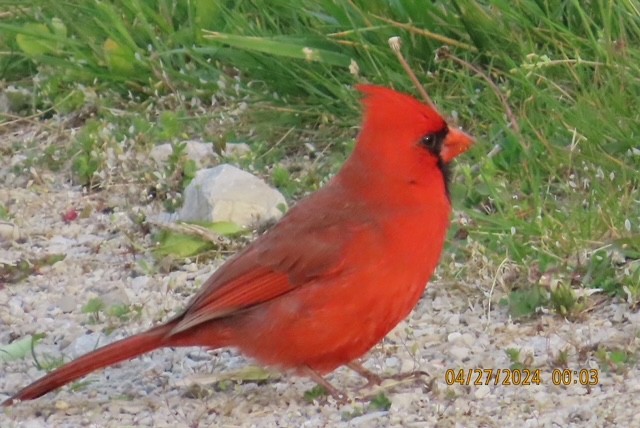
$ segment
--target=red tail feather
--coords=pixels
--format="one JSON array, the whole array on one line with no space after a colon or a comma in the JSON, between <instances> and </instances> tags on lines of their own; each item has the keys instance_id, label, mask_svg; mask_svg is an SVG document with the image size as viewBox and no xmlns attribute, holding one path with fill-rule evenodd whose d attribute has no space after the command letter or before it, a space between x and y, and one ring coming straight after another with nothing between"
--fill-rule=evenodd
<instances>
[{"instance_id":1,"label":"red tail feather","mask_svg":"<svg viewBox=\"0 0 640 428\"><path fill-rule=\"evenodd\" d=\"M53 390L82 377L98 369L103 368L122 361L128 360L161 347L167 346L164 339L175 325L169 324L160 326L143 333L117 341L87 354L53 371L37 381L19 391L12 397L2 403L5 407L18 400L29 400L37 398Z\"/></svg>"}]
</instances>

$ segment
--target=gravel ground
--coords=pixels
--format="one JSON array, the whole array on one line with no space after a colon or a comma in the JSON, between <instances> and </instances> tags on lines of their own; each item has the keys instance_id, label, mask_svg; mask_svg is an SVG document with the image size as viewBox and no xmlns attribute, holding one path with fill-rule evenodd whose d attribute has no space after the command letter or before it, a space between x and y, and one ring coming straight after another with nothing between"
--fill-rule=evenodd
<instances>
[{"instance_id":1,"label":"gravel ground","mask_svg":"<svg viewBox=\"0 0 640 428\"><path fill-rule=\"evenodd\" d=\"M634 363L617 370L604 365L594 350L600 347L638 352L640 315L623 302L601 301L574 323L547 313L525 322L513 322L498 302L505 292L496 284L509 280L508 269L498 269L485 260L478 260L478 277L463 283L436 278L411 316L370 353L365 365L379 373L392 374L416 369L429 373L421 379L386 383L381 388L392 402L389 411L370 411L358 416L362 402L339 405L331 399L309 404L302 396L315 385L307 379L282 374L262 383L233 383L221 389L217 381L252 364L230 350L164 349L88 376L84 387L72 393L68 387L34 401L0 409L0 427L153 426L162 427L323 426L466 427L640 426L636 394L640 392L640 371ZM0 346L29 334L46 333L45 339L35 349L40 359L78 356L95 346L140 331L178 311L207 276L217 267L217 263L190 263L168 274L140 267L156 265L148 251L134 250L134 243L152 246L148 237L143 237L128 215L135 210L157 215L158 207L133 205L128 195L141 191L133 186L113 186L106 191L89 195L67 184L64 174L42 173L36 177L15 177L5 169L2 174L7 183L0 190L0 204L8 208L23 239L1 241L0 263L39 259L46 254L65 254L66 258L17 282L0 283ZM520 348L521 360L541 373L541 385L446 385L446 369L505 369L512 365L504 350ZM30 358L0 364L0 400L43 374ZM598 369L598 384L588 387L578 385L554 386L550 377L561 353L566 352L569 369ZM141 315L125 322L104 317L94 320L81 309L94 296L110 303L141 305ZM377 390L359 391L363 381L347 369L340 369L328 377L331 382L354 397L372 396ZM61 216L73 208L88 215L65 223ZM490 272L501 272L498 278Z\"/></svg>"}]
</instances>

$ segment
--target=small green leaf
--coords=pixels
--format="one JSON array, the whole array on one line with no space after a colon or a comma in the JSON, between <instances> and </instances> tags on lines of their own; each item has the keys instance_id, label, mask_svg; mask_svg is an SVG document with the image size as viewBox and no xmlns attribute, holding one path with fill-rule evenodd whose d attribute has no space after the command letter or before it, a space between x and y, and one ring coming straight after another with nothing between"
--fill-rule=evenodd
<instances>
[{"instance_id":1,"label":"small green leaf","mask_svg":"<svg viewBox=\"0 0 640 428\"><path fill-rule=\"evenodd\" d=\"M32 336L30 335L17 340L16 340L9 344L0 346L0 362L7 362L23 358L31 352L32 347L42 340L43 335Z\"/></svg>"},{"instance_id":2,"label":"small green leaf","mask_svg":"<svg viewBox=\"0 0 640 428\"><path fill-rule=\"evenodd\" d=\"M213 243L205 241L198 237L170 232L162 232L160 235L160 244L154 250L158 256L172 256L180 258L190 257L196 255L213 248Z\"/></svg>"},{"instance_id":3,"label":"small green leaf","mask_svg":"<svg viewBox=\"0 0 640 428\"><path fill-rule=\"evenodd\" d=\"M103 44L103 50L106 63L114 71L124 74L132 74L134 71L135 57L134 52L123 45L118 43L109 37Z\"/></svg>"},{"instance_id":4,"label":"small green leaf","mask_svg":"<svg viewBox=\"0 0 640 428\"><path fill-rule=\"evenodd\" d=\"M328 395L328 393L325 388L319 385L317 385L312 388L306 391L305 392L303 396L305 401L309 402L310 403L318 399L327 395Z\"/></svg>"},{"instance_id":5,"label":"small green leaf","mask_svg":"<svg viewBox=\"0 0 640 428\"><path fill-rule=\"evenodd\" d=\"M191 257L214 248L215 242L207 241L202 238L203 237L166 231L159 232L158 239L159 244L154 250L159 257L170 256L181 258ZM232 222L224 221L220 222L194 222L192 223L207 229L221 236L234 236L249 232L242 227Z\"/></svg>"},{"instance_id":6,"label":"small green leaf","mask_svg":"<svg viewBox=\"0 0 640 428\"><path fill-rule=\"evenodd\" d=\"M67 28L63 21L57 17L53 17L51 21L51 26L55 35L65 38L67 37Z\"/></svg>"},{"instance_id":7,"label":"small green leaf","mask_svg":"<svg viewBox=\"0 0 640 428\"><path fill-rule=\"evenodd\" d=\"M548 301L547 295L544 289L538 286L533 287L521 290L515 290L510 293L507 301L501 301L500 305L508 304L510 314L517 318L529 316L534 314L538 307L545 306Z\"/></svg>"},{"instance_id":8,"label":"small green leaf","mask_svg":"<svg viewBox=\"0 0 640 428\"><path fill-rule=\"evenodd\" d=\"M110 316L118 318L124 321L128 320L131 311L129 305L119 304L108 307L107 314Z\"/></svg>"},{"instance_id":9,"label":"small green leaf","mask_svg":"<svg viewBox=\"0 0 640 428\"><path fill-rule=\"evenodd\" d=\"M55 50L55 43L50 39L52 34L47 26L43 24L33 23L26 23L22 29L25 32L16 36L16 41L21 50L29 56L34 57L54 52Z\"/></svg>"},{"instance_id":10,"label":"small green leaf","mask_svg":"<svg viewBox=\"0 0 640 428\"><path fill-rule=\"evenodd\" d=\"M228 221L222 221L206 224L201 224L201 226L205 227L210 230L221 235L226 236L230 236L244 233L247 231L242 227L235 223Z\"/></svg>"},{"instance_id":11,"label":"small green leaf","mask_svg":"<svg viewBox=\"0 0 640 428\"><path fill-rule=\"evenodd\" d=\"M82 311L83 313L90 314L94 314L99 312L104 309L105 305L101 298L92 298L83 306Z\"/></svg>"},{"instance_id":12,"label":"small green leaf","mask_svg":"<svg viewBox=\"0 0 640 428\"><path fill-rule=\"evenodd\" d=\"M8 209L3 205L0 204L0 220L9 220L10 217Z\"/></svg>"},{"instance_id":13,"label":"small green leaf","mask_svg":"<svg viewBox=\"0 0 640 428\"><path fill-rule=\"evenodd\" d=\"M222 33L205 31L205 38L223 43L236 48L260 52L280 56L320 62L330 65L334 65L348 67L351 62L351 58L338 52L309 46L303 40L291 38L278 38L242 36Z\"/></svg>"},{"instance_id":14,"label":"small green leaf","mask_svg":"<svg viewBox=\"0 0 640 428\"><path fill-rule=\"evenodd\" d=\"M347 422L357 417L364 415L365 411L365 409L364 408L360 406L356 406L353 411L349 412L345 412L347 411L341 413L341 419L343 422Z\"/></svg>"},{"instance_id":15,"label":"small green leaf","mask_svg":"<svg viewBox=\"0 0 640 428\"><path fill-rule=\"evenodd\" d=\"M610 352L609 357L610 361L615 364L617 365L626 363L629 359L627 352L619 350L615 350Z\"/></svg>"},{"instance_id":16,"label":"small green leaf","mask_svg":"<svg viewBox=\"0 0 640 428\"><path fill-rule=\"evenodd\" d=\"M183 131L184 128L179 116L177 113L170 111L162 111L158 120L161 130L161 137L168 140L178 138ZM174 163L184 154L186 154L186 143L173 144Z\"/></svg>"},{"instance_id":17,"label":"small green leaf","mask_svg":"<svg viewBox=\"0 0 640 428\"><path fill-rule=\"evenodd\" d=\"M231 381L240 382L249 382L261 384L278 377L278 374L258 366L248 366L243 369L233 372L225 374L220 376L220 382L227 382Z\"/></svg>"},{"instance_id":18,"label":"small green leaf","mask_svg":"<svg viewBox=\"0 0 640 428\"><path fill-rule=\"evenodd\" d=\"M368 411L388 411L391 407L392 404L389 398L382 392L381 392L373 398L369 405Z\"/></svg>"},{"instance_id":19,"label":"small green leaf","mask_svg":"<svg viewBox=\"0 0 640 428\"><path fill-rule=\"evenodd\" d=\"M511 362L512 363L516 363L520 361L520 350L516 348L509 348L505 350L505 352Z\"/></svg>"}]
</instances>

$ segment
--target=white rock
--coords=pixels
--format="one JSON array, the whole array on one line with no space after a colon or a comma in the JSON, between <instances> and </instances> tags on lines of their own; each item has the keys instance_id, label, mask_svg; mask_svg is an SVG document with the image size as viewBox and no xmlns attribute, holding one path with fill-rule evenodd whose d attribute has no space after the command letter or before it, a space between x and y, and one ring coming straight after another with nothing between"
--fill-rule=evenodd
<instances>
[{"instance_id":1,"label":"white rock","mask_svg":"<svg viewBox=\"0 0 640 428\"><path fill-rule=\"evenodd\" d=\"M461 335L461 341L468 346L471 346L478 342L476 342L476 340L475 336L469 333L465 333Z\"/></svg>"},{"instance_id":2,"label":"white rock","mask_svg":"<svg viewBox=\"0 0 640 428\"><path fill-rule=\"evenodd\" d=\"M187 158L194 161L198 167L217 162L218 156L214 151L212 143L208 143L197 141L185 141L181 143L186 144L186 154ZM159 164L163 164L166 163L173 152L173 147L171 143L166 143L155 146L150 152L149 156Z\"/></svg>"},{"instance_id":3,"label":"white rock","mask_svg":"<svg viewBox=\"0 0 640 428\"><path fill-rule=\"evenodd\" d=\"M397 367L400 365L400 361L397 357L394 356L387 358L385 361L386 366L392 368Z\"/></svg>"},{"instance_id":4,"label":"white rock","mask_svg":"<svg viewBox=\"0 0 640 428\"><path fill-rule=\"evenodd\" d=\"M164 143L153 147L149 154L149 155L156 163L161 164L165 163L173 152L172 145L168 143Z\"/></svg>"},{"instance_id":5,"label":"white rock","mask_svg":"<svg viewBox=\"0 0 640 428\"><path fill-rule=\"evenodd\" d=\"M404 358L401 360L400 373L404 373L412 371L416 369L416 361L412 358Z\"/></svg>"},{"instance_id":6,"label":"white rock","mask_svg":"<svg viewBox=\"0 0 640 428\"><path fill-rule=\"evenodd\" d=\"M10 163L9 161L11 167L15 167L15 166L20 164L29 159L28 158L26 155L16 154L11 158Z\"/></svg>"},{"instance_id":7,"label":"white rock","mask_svg":"<svg viewBox=\"0 0 640 428\"><path fill-rule=\"evenodd\" d=\"M233 166L224 164L213 168L198 171L195 177L185 190L183 206L179 213L178 218L184 221L208 221L212 222L229 221L241 226L247 226L279 219L283 215L280 206L286 206L285 198L280 192L270 187L262 180Z\"/></svg>"},{"instance_id":8,"label":"white rock","mask_svg":"<svg viewBox=\"0 0 640 428\"><path fill-rule=\"evenodd\" d=\"M534 418L530 418L525 420L524 425L525 428L529 428L529 427L533 428L536 427L536 428L540 426L540 422L539 418L535 417Z\"/></svg>"},{"instance_id":9,"label":"white rock","mask_svg":"<svg viewBox=\"0 0 640 428\"><path fill-rule=\"evenodd\" d=\"M66 350L74 359L85 354L97 348L105 345L109 342L104 334L95 332L90 334L81 336L74 340L69 346Z\"/></svg>"},{"instance_id":10,"label":"white rock","mask_svg":"<svg viewBox=\"0 0 640 428\"><path fill-rule=\"evenodd\" d=\"M123 288L119 288L105 294L100 297L106 307L119 306L126 306L130 304L130 301Z\"/></svg>"},{"instance_id":11,"label":"white rock","mask_svg":"<svg viewBox=\"0 0 640 428\"><path fill-rule=\"evenodd\" d=\"M394 394L391 398L392 405L391 406L392 411L397 412L401 412L406 411L411 408L412 403L414 402L419 395L414 392L409 392L407 393L398 393Z\"/></svg>"},{"instance_id":12,"label":"white rock","mask_svg":"<svg viewBox=\"0 0 640 428\"><path fill-rule=\"evenodd\" d=\"M16 225L10 222L0 221L0 242L7 241L16 241L21 237L21 233L20 228Z\"/></svg>"},{"instance_id":13,"label":"white rock","mask_svg":"<svg viewBox=\"0 0 640 428\"><path fill-rule=\"evenodd\" d=\"M367 413L361 416L353 418L350 422L350 426L372 426L372 423L376 420L381 420L389 413L385 411L379 411L377 412Z\"/></svg>"},{"instance_id":14,"label":"white rock","mask_svg":"<svg viewBox=\"0 0 640 428\"><path fill-rule=\"evenodd\" d=\"M623 320L625 315L628 311L627 309L619 306L614 310L613 315L611 320L614 322L619 323L623 322Z\"/></svg>"},{"instance_id":15,"label":"white rock","mask_svg":"<svg viewBox=\"0 0 640 428\"><path fill-rule=\"evenodd\" d=\"M548 404L551 401L549 395L546 391L539 391L534 394L532 394L532 398L537 402L539 406L543 406Z\"/></svg>"},{"instance_id":16,"label":"white rock","mask_svg":"<svg viewBox=\"0 0 640 428\"><path fill-rule=\"evenodd\" d=\"M66 313L70 313L74 311L77 305L77 300L72 296L66 295L68 296L62 297L57 301L57 305L62 312Z\"/></svg>"},{"instance_id":17,"label":"white rock","mask_svg":"<svg viewBox=\"0 0 640 428\"><path fill-rule=\"evenodd\" d=\"M475 398L480 399L486 397L491 391L489 386L487 385L481 385L475 390L474 394Z\"/></svg>"},{"instance_id":18,"label":"white rock","mask_svg":"<svg viewBox=\"0 0 640 428\"><path fill-rule=\"evenodd\" d=\"M463 360L469 356L469 350L467 347L463 347L454 345L449 348L449 353L450 355L458 360Z\"/></svg>"},{"instance_id":19,"label":"white rock","mask_svg":"<svg viewBox=\"0 0 640 428\"><path fill-rule=\"evenodd\" d=\"M131 284L130 289L137 293L141 291L146 289L149 282L149 277L145 275L140 275L142 276L138 276L131 279Z\"/></svg>"},{"instance_id":20,"label":"white rock","mask_svg":"<svg viewBox=\"0 0 640 428\"><path fill-rule=\"evenodd\" d=\"M459 332L455 331L451 333L450 333L447 338L448 342L454 342L461 338L462 334Z\"/></svg>"},{"instance_id":21,"label":"white rock","mask_svg":"<svg viewBox=\"0 0 640 428\"><path fill-rule=\"evenodd\" d=\"M20 426L26 428L45 428L51 425L48 424L48 423L43 420L33 419L31 419L24 422L25 423L20 422Z\"/></svg>"}]
</instances>

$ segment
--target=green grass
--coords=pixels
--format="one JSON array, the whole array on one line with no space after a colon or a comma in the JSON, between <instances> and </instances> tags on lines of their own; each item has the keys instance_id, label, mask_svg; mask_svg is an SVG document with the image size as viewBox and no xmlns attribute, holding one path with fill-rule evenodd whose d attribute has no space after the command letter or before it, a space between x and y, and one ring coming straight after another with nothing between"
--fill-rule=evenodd
<instances>
[{"instance_id":1,"label":"green grass","mask_svg":"<svg viewBox=\"0 0 640 428\"><path fill-rule=\"evenodd\" d=\"M213 95L224 103L245 100L252 106L240 126L213 139L222 140L249 139L255 153L242 166L261 172L293 199L320 186L339 166L350 150L358 113L357 95L349 85L367 81L416 92L386 44L390 36L401 36L405 53L438 107L479 139L475 147L459 161L453 192L455 207L466 215L468 237L449 246L462 267L447 274L459 278L474 278L476 263L467 263L480 253L496 264L506 259L521 272L510 286L512 301L506 303L520 315L534 313L537 306L547 306L566 316L577 303L571 288L597 288L635 304L640 303L640 204L638 195L640 162L638 139L640 135L640 6L634 1L521 0L517 2L464 0L420 2L409 0L260 0L229 2L158 0L47 2L23 0L3 3L6 12L0 18L0 78L34 94L29 101L22 100L20 114L67 113L97 103L99 123L110 117L106 108L140 105L142 112L164 95L179 93L174 104L155 121L160 129L129 137L129 144L154 144L203 131L189 102L192 97L208 103ZM75 140L74 171L79 181L90 185L104 165L104 140L91 139L91 121ZM305 152L302 142L311 142L326 155L313 161L313 169L299 169L295 159ZM543 296L537 287L544 274L551 275L563 294ZM182 181L175 178L164 192L179 192ZM497 145L501 150L491 158L486 155Z\"/></svg>"}]
</instances>

